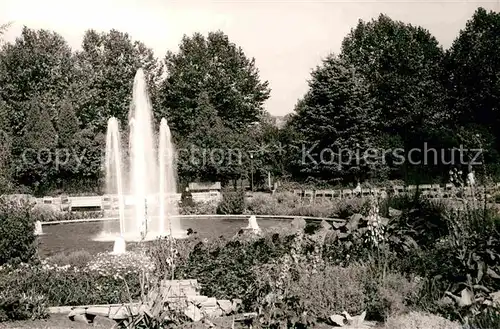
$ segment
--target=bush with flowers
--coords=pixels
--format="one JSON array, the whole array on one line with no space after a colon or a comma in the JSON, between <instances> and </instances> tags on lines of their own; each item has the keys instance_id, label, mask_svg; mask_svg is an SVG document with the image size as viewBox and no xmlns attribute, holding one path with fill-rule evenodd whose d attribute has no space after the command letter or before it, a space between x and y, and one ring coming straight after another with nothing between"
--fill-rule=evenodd
<instances>
[{"instance_id":1,"label":"bush with flowers","mask_svg":"<svg viewBox=\"0 0 500 329\"><path fill-rule=\"evenodd\" d=\"M26 319L17 312L5 311L21 300L28 300L26 296L38 300L38 304L44 307L51 306L76 305L109 304L127 302L131 299L136 300L140 295L141 291L140 280L142 275L153 271L153 266L146 255L139 253L128 253L124 255L99 254L89 263L84 266L58 265L48 261L42 261L37 264L4 265L0 269L0 308L4 308L0 312L0 320ZM40 318L44 313L36 311L30 317Z\"/></svg>"}]
</instances>

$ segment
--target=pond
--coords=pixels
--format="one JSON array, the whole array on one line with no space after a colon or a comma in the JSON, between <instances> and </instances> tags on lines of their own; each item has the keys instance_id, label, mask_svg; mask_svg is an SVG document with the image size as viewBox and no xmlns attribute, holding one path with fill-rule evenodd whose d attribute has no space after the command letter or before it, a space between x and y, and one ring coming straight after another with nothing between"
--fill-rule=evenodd
<instances>
[{"instance_id":1,"label":"pond","mask_svg":"<svg viewBox=\"0 0 500 329\"><path fill-rule=\"evenodd\" d=\"M101 252L111 251L113 247L113 242L104 241L94 241L93 239L101 233L104 222L79 222L75 223L71 223L43 225L43 235L39 236L39 256L46 257L63 252L67 253L80 250L85 250L93 254ZM222 236L227 237L235 236L241 228L248 226L248 219L239 217L234 218L228 217L208 217L198 218L190 217L181 219L182 228L186 230L190 227L201 238L210 238ZM291 226L291 220L266 218L259 218L258 223L263 231L273 228L283 228ZM117 220L112 222L118 232L119 224Z\"/></svg>"}]
</instances>

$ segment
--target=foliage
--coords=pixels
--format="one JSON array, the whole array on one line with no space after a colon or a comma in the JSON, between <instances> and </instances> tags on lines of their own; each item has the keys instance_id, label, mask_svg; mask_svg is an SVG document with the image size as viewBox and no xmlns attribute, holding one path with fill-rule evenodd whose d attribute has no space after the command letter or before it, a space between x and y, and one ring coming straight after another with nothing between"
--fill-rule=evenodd
<instances>
[{"instance_id":1,"label":"foliage","mask_svg":"<svg viewBox=\"0 0 500 329\"><path fill-rule=\"evenodd\" d=\"M391 218L389 230L391 230L390 235L394 238L394 242L398 239L405 237L409 237L421 248L427 249L432 247L435 241L449 234L448 226L447 213L448 208L442 201L425 198L420 192L390 197L383 202L381 214L386 217Z\"/></svg>"},{"instance_id":2,"label":"foliage","mask_svg":"<svg viewBox=\"0 0 500 329\"><path fill-rule=\"evenodd\" d=\"M299 165L299 169L311 176L338 178L345 176L350 177L350 181L357 179L363 179L368 177L371 165L361 158L352 159L353 152L363 153L367 149L372 147L372 135L376 127L373 121L372 101L367 89L368 86L361 75L357 74L353 66L332 55L323 61L323 65L314 70L309 85L309 91L296 109L296 115L293 119L296 123L296 128L305 142L305 149L311 151L296 153L302 157L295 160Z\"/></svg>"},{"instance_id":3,"label":"foliage","mask_svg":"<svg viewBox=\"0 0 500 329\"><path fill-rule=\"evenodd\" d=\"M450 107L460 123L475 123L484 127L498 139L498 133L494 128L500 119L498 111L495 105L499 96L495 74L500 68L500 62L497 57L492 54L491 49L497 49L500 45L500 40L498 32L500 28L500 15L492 11L487 11L482 8L478 8L447 52L445 69L450 73L447 80L449 91L449 97Z\"/></svg>"},{"instance_id":4,"label":"foliage","mask_svg":"<svg viewBox=\"0 0 500 329\"><path fill-rule=\"evenodd\" d=\"M242 214L245 208L245 195L243 190L231 191L227 190L222 193L222 200L217 207L217 214Z\"/></svg>"},{"instance_id":5,"label":"foliage","mask_svg":"<svg viewBox=\"0 0 500 329\"><path fill-rule=\"evenodd\" d=\"M370 21L360 21L345 38L339 54L325 54L324 59L312 73L308 90L295 105L295 113L287 116L285 127L278 127L277 120L263 109L271 94L268 82L262 81L254 59L249 57L221 31L184 36L177 52L169 52L160 62L145 44L120 31L99 32L92 30L85 31L81 50L73 51L58 33L25 27L14 42L4 44L0 52L0 124L2 132L0 184L6 192L28 187L38 194L47 194L54 189L98 191L102 185L102 155L107 120L112 116L118 117L122 130L126 130L134 76L139 67L144 68L156 126L161 117L168 118L179 154L178 173L182 183L195 180L219 181L225 186L253 176L257 185L265 185L268 173L279 179L288 178L318 185L322 182L333 184L390 178L403 180L408 183L441 182L450 165L446 158L456 163L456 146L463 145L469 149L484 149L487 175L496 176L499 172L498 133L494 129L498 119L496 73L499 61L490 53L498 44L498 14L479 8L460 33L450 49L444 52L432 35L423 28L394 20L384 14ZM31 149L39 151L39 147L49 149L53 159L58 149L70 148L72 156L62 165L40 161ZM413 165L401 161L411 149L421 150L411 154ZM306 153L312 146L311 159Z\"/></svg>"},{"instance_id":6,"label":"foliage","mask_svg":"<svg viewBox=\"0 0 500 329\"><path fill-rule=\"evenodd\" d=\"M492 309L488 309L483 312L474 316L469 321L468 325L470 329L484 329L495 328L499 327L500 323L500 314L498 310Z\"/></svg>"},{"instance_id":7,"label":"foliage","mask_svg":"<svg viewBox=\"0 0 500 329\"><path fill-rule=\"evenodd\" d=\"M311 202L299 198L288 193L277 193L273 195L255 195L247 201L245 212L249 214L262 215L302 216L306 217L329 218L347 219L352 215L361 211L365 202L361 199L339 200L341 199L327 200L319 200Z\"/></svg>"},{"instance_id":8,"label":"foliage","mask_svg":"<svg viewBox=\"0 0 500 329\"><path fill-rule=\"evenodd\" d=\"M183 204L180 205L179 210L180 215L205 215L216 214L217 207L217 203L211 202L197 202L195 203L194 203L190 206L186 206Z\"/></svg>"},{"instance_id":9,"label":"foliage","mask_svg":"<svg viewBox=\"0 0 500 329\"><path fill-rule=\"evenodd\" d=\"M16 266L5 265L0 267L0 321L31 319L43 317L47 314L46 306L81 305L112 304L125 302L139 297L141 292L140 277L144 270L151 271L151 265L144 256L131 253L121 256L99 255L87 263L88 255L80 253L64 257L60 256L32 265L22 263Z\"/></svg>"},{"instance_id":10,"label":"foliage","mask_svg":"<svg viewBox=\"0 0 500 329\"><path fill-rule=\"evenodd\" d=\"M248 310L254 301L254 296L250 293L256 278L252 268L265 263L274 258L278 257L286 250L288 238L275 235L250 240L242 240L238 237L230 240L225 240L221 238L206 242L199 242L189 251L184 260L179 262L176 268L175 278L182 279L196 278L202 287L201 294L222 299L242 298L244 307Z\"/></svg>"},{"instance_id":11,"label":"foliage","mask_svg":"<svg viewBox=\"0 0 500 329\"><path fill-rule=\"evenodd\" d=\"M0 198L0 265L9 263L30 262L34 261L36 258L37 249L35 231L35 219L31 211L31 204L21 201L20 202L10 201L5 198Z\"/></svg>"},{"instance_id":12,"label":"foliage","mask_svg":"<svg viewBox=\"0 0 500 329\"><path fill-rule=\"evenodd\" d=\"M162 66L154 56L152 50L139 41L133 41L128 34L113 29L106 33L99 33L94 30L86 30L82 43L82 50L75 55L75 60L79 69L78 74L80 82L75 88L78 92L74 100L78 117L83 127L91 129L96 132L105 133L107 120L113 116L117 118L122 127L126 127L128 123L128 111L132 97L132 90L136 71L142 67L145 72L148 87L154 102L157 84L162 73Z\"/></svg>"},{"instance_id":13,"label":"foliage","mask_svg":"<svg viewBox=\"0 0 500 329\"><path fill-rule=\"evenodd\" d=\"M30 320L43 319L49 316L46 306L46 300L44 296L31 293L24 293L20 294L13 292L11 287L8 287L0 292L0 323L3 322L17 320Z\"/></svg>"},{"instance_id":14,"label":"foliage","mask_svg":"<svg viewBox=\"0 0 500 329\"><path fill-rule=\"evenodd\" d=\"M263 104L269 97L270 92L267 82L260 82L259 72L255 65L255 60L247 58L242 49L229 40L228 36L221 31L209 33L206 37L199 33L190 36L184 36L180 44L178 53L168 52L165 58L166 69L169 75L160 88L162 109L168 109L166 113L158 111L157 116L166 116L174 131L181 136L187 136L198 129L198 125L215 113L228 127L236 129L244 128L249 124L258 120L259 115L263 112ZM203 103L209 107L198 108ZM208 111L211 106L212 110Z\"/></svg>"}]
</instances>

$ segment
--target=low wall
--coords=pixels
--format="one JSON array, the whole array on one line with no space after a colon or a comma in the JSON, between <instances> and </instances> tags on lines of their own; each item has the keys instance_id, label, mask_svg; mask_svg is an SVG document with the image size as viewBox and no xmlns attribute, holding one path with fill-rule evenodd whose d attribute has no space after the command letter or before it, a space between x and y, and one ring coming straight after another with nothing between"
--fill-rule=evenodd
<instances>
[{"instance_id":1,"label":"low wall","mask_svg":"<svg viewBox=\"0 0 500 329\"><path fill-rule=\"evenodd\" d=\"M57 208L65 208L71 210L94 208L97 210L103 210L118 209L118 195L105 195L103 196L83 196L63 198L61 197L52 197L36 198L36 204L42 204L51 205ZM193 200L197 202L202 202L219 201L221 198L221 192L193 192L192 195ZM177 193L166 197L173 201L181 201L181 193ZM124 196L125 200L125 205L133 205L134 201L133 196ZM152 202L156 203L158 198L152 198ZM63 204L63 199L70 200Z\"/></svg>"}]
</instances>

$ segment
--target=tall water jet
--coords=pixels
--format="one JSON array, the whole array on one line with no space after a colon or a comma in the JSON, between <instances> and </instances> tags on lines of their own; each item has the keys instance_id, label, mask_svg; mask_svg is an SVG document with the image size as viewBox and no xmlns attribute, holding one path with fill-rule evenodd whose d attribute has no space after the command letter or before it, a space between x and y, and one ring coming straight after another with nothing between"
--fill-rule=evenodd
<instances>
[{"instance_id":1,"label":"tall water jet","mask_svg":"<svg viewBox=\"0 0 500 329\"><path fill-rule=\"evenodd\" d=\"M143 70L139 69L136 74L134 79L132 101L129 113L129 120L133 120L130 142L131 191L134 198L135 216L137 228L139 232L144 229L145 212L146 210L145 201L150 195L154 195L158 193L157 161L153 131L151 103L148 94L147 87ZM147 232L140 232L144 234Z\"/></svg>"},{"instance_id":2,"label":"tall water jet","mask_svg":"<svg viewBox=\"0 0 500 329\"><path fill-rule=\"evenodd\" d=\"M165 226L167 223L168 235L176 235L180 228L177 215L177 209L171 201L173 196L177 191L175 176L175 160L174 156L175 152L171 137L171 133L165 118L161 119L159 133L159 148L158 152L159 172L159 206L160 204L159 221L160 226L159 229L160 234L165 234Z\"/></svg>"},{"instance_id":3,"label":"tall water jet","mask_svg":"<svg viewBox=\"0 0 500 329\"><path fill-rule=\"evenodd\" d=\"M123 237L125 233L125 221L123 180L122 169L122 158L121 143L118 120L113 117L108 120L106 142L105 158L106 174L106 189L107 193L119 196L118 197L118 204L120 228L120 236Z\"/></svg>"}]
</instances>

